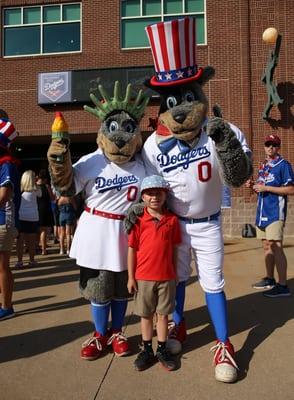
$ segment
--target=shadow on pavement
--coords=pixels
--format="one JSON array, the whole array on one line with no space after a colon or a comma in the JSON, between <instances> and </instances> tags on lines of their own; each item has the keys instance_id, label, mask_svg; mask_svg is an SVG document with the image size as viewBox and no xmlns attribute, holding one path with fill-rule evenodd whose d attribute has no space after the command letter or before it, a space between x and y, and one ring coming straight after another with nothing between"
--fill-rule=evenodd
<instances>
[{"instance_id":1,"label":"shadow on pavement","mask_svg":"<svg viewBox=\"0 0 294 400\"><path fill-rule=\"evenodd\" d=\"M16 305L29 303L34 302L47 300L52 298L57 297L54 295L50 295L46 296L40 296L36 297L24 298L19 300L13 301L13 304Z\"/></svg>"},{"instance_id":2,"label":"shadow on pavement","mask_svg":"<svg viewBox=\"0 0 294 400\"><path fill-rule=\"evenodd\" d=\"M78 287L79 273L76 274L66 275L60 276L60 277L55 275L52 277L45 278L35 279L24 281L17 281L16 279L14 286L14 292L19 291L26 290L43 287L52 286L69 283L70 282L77 282Z\"/></svg>"},{"instance_id":3,"label":"shadow on pavement","mask_svg":"<svg viewBox=\"0 0 294 400\"><path fill-rule=\"evenodd\" d=\"M83 298L75 298L77 299L67 300L63 302L48 304L40 306L29 308L20 312L17 312L17 316L28 314L30 314L46 312L59 310L76 307L87 305L89 304L89 302Z\"/></svg>"},{"instance_id":4,"label":"shadow on pavement","mask_svg":"<svg viewBox=\"0 0 294 400\"><path fill-rule=\"evenodd\" d=\"M79 273L79 269L80 268L75 265L71 266L67 265L62 265L58 264L58 266L52 266L52 262L48 265L45 266L48 268L44 269L39 267L28 268L18 269L18 273L14 273L14 277L16 281L23 278L29 278L40 277L46 275L50 275L60 273L71 272L75 271ZM41 267L44 267L43 263Z\"/></svg>"},{"instance_id":5,"label":"shadow on pavement","mask_svg":"<svg viewBox=\"0 0 294 400\"><path fill-rule=\"evenodd\" d=\"M25 332L20 334L8 336L0 339L0 346L1 350L0 355L0 363L2 363L14 360L31 357L40 354L45 353L74 341L79 338L92 332L93 328L92 323L85 321L86 322L81 322L69 324L32 331Z\"/></svg>"},{"instance_id":6,"label":"shadow on pavement","mask_svg":"<svg viewBox=\"0 0 294 400\"><path fill-rule=\"evenodd\" d=\"M236 360L240 370L239 376L241 380L245 378L249 369L250 362L254 354L254 350L276 330L294 318L293 296L281 298L267 298L262 295L262 290L248 295L228 300L229 335L231 337L241 332L250 330L246 339L241 349L236 352ZM187 329L194 329L198 326L202 328L196 332L189 334L186 342L183 348L183 354L187 353L215 341L215 335L210 320L206 305L199 308L185 312L185 316L187 325ZM287 282L292 293L294 292L294 278Z\"/></svg>"}]
</instances>

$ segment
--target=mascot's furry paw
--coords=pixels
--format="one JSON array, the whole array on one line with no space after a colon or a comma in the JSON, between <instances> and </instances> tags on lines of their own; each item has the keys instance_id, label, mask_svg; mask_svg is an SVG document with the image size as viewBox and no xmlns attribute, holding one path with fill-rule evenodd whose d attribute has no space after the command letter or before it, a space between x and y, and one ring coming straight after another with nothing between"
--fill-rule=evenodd
<instances>
[{"instance_id":1,"label":"mascot's furry paw","mask_svg":"<svg viewBox=\"0 0 294 400\"><path fill-rule=\"evenodd\" d=\"M47 153L47 156L49 160L56 161L61 160L66 153L67 153L69 145L69 140L64 138L63 139L57 140L52 140Z\"/></svg>"},{"instance_id":2,"label":"mascot's furry paw","mask_svg":"<svg viewBox=\"0 0 294 400\"><path fill-rule=\"evenodd\" d=\"M144 203L137 203L133 205L128 209L128 211L126 217L123 222L123 226L126 233L130 233L131 230L133 226L136 222L138 216L142 215L144 211Z\"/></svg>"},{"instance_id":3,"label":"mascot's furry paw","mask_svg":"<svg viewBox=\"0 0 294 400\"><path fill-rule=\"evenodd\" d=\"M222 118L218 117L213 117L208 121L207 128L207 135L211 137L212 139L216 144L220 144L233 135L234 135L229 125Z\"/></svg>"}]
</instances>

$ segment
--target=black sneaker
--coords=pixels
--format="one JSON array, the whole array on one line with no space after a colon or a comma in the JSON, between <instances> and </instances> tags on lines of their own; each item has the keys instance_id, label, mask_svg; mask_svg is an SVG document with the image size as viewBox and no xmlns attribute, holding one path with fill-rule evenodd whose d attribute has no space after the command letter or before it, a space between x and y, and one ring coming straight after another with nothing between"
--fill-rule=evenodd
<instances>
[{"instance_id":1,"label":"black sneaker","mask_svg":"<svg viewBox=\"0 0 294 400\"><path fill-rule=\"evenodd\" d=\"M142 350L138 355L135 361L134 362L135 369L138 371L142 371L148 368L153 365L156 361L153 351Z\"/></svg>"},{"instance_id":2,"label":"black sneaker","mask_svg":"<svg viewBox=\"0 0 294 400\"><path fill-rule=\"evenodd\" d=\"M270 278L266 277L264 278L263 278L259 281L252 285L253 288L258 289L272 289L276 284L276 282L274 278Z\"/></svg>"},{"instance_id":3,"label":"black sneaker","mask_svg":"<svg viewBox=\"0 0 294 400\"><path fill-rule=\"evenodd\" d=\"M291 296L291 294L287 285L280 285L279 283L271 289L263 293L264 296L273 298L278 297L287 297Z\"/></svg>"},{"instance_id":4,"label":"black sneaker","mask_svg":"<svg viewBox=\"0 0 294 400\"><path fill-rule=\"evenodd\" d=\"M166 348L165 348L160 351L158 351L156 352L156 356L158 360L163 367L169 371L175 370L176 368L176 363L173 357L170 353Z\"/></svg>"}]
</instances>

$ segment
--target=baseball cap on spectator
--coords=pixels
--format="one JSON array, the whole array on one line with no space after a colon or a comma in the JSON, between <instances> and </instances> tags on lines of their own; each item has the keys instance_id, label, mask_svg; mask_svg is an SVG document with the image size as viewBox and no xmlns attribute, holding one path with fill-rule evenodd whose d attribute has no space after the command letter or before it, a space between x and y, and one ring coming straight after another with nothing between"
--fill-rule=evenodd
<instances>
[{"instance_id":1,"label":"baseball cap on spectator","mask_svg":"<svg viewBox=\"0 0 294 400\"><path fill-rule=\"evenodd\" d=\"M265 137L264 143L266 143L270 142L275 144L280 147L281 141L278 135L274 134L270 134Z\"/></svg>"},{"instance_id":2,"label":"baseball cap on spectator","mask_svg":"<svg viewBox=\"0 0 294 400\"><path fill-rule=\"evenodd\" d=\"M144 178L141 184L141 192L142 194L144 190L151 189L162 189L166 191L170 190L169 189L169 184L165 181L163 177L158 175L153 175Z\"/></svg>"},{"instance_id":3,"label":"baseball cap on spectator","mask_svg":"<svg viewBox=\"0 0 294 400\"><path fill-rule=\"evenodd\" d=\"M17 136L17 132L13 124L9 120L8 118L1 117L0 120L0 147L7 149L9 149L10 146L12 142Z\"/></svg>"}]
</instances>

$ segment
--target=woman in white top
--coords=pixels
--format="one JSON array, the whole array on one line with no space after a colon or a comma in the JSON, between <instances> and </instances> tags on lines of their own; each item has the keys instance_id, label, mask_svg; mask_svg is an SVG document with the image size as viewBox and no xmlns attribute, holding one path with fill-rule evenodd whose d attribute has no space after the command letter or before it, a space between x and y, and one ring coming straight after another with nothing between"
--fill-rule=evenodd
<instances>
[{"instance_id":1,"label":"woman in white top","mask_svg":"<svg viewBox=\"0 0 294 400\"><path fill-rule=\"evenodd\" d=\"M35 174L32 170L28 170L23 173L21 180L21 203L19 211L19 235L17 241L17 253L18 261L16 265L18 267L23 267L23 257L24 241L29 254L29 262L28 266L31 267L36 265L35 257L39 228L39 216L37 198L41 196L41 190L36 187L36 178Z\"/></svg>"}]
</instances>

